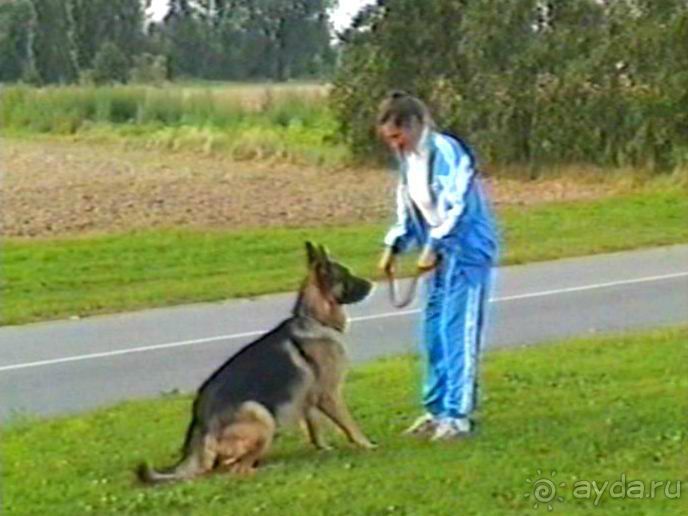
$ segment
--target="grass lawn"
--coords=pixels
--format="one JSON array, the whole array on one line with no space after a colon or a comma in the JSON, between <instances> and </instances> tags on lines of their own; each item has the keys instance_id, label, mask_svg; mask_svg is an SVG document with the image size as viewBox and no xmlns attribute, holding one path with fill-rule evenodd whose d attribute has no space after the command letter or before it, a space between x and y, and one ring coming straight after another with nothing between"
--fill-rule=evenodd
<instances>
[{"instance_id":1,"label":"grass lawn","mask_svg":"<svg viewBox=\"0 0 688 516\"><path fill-rule=\"evenodd\" d=\"M479 434L470 441L432 444L398 435L417 413L418 362L409 356L381 361L353 370L346 389L353 413L367 434L381 446L370 453L351 448L338 434L330 433L335 452L312 451L295 428L279 436L264 468L253 478L239 480L228 475L216 475L189 483L143 489L134 482L133 468L144 459L163 466L175 460L188 421L190 396L170 396L160 400L130 402L78 416L42 421L16 421L5 427L1 434L3 503L6 514L170 514L201 515L254 514L410 514L425 515L485 514L490 515L547 513L549 503L557 514L634 514L679 515L688 511L688 446L688 327L637 335L614 336L487 353L482 367L484 392ZM539 490L539 504L535 492L549 480L556 483L556 497ZM652 482L662 482L651 497Z\"/></svg>"},{"instance_id":2,"label":"grass lawn","mask_svg":"<svg viewBox=\"0 0 688 516\"><path fill-rule=\"evenodd\" d=\"M2 324L16 324L37 320L127 310L189 302L206 301L295 289L302 274L304 261L303 242L309 238L327 245L335 255L364 275L376 277L375 265L386 226L349 226L300 229L255 229L230 232L156 231L71 239L35 240L5 239L2 250L3 272L3 303ZM503 264L512 264L643 247L688 242L688 197L683 190L675 189L583 202L559 203L523 208L507 208L501 214L505 242Z\"/></svg>"}]
</instances>

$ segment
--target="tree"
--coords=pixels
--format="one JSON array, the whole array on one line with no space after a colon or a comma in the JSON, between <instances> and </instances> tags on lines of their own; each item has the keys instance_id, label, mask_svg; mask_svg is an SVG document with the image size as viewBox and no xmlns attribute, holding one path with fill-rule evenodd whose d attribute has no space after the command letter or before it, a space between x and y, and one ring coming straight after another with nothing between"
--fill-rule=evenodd
<instances>
[{"instance_id":1,"label":"tree","mask_svg":"<svg viewBox=\"0 0 688 516\"><path fill-rule=\"evenodd\" d=\"M311 62L326 53L329 48L329 31L327 9L330 5L326 0L293 0L289 1L271 0L257 0L248 3L248 27L262 36L266 43L263 59L270 64L269 77L279 81L283 81L299 73L299 68L305 68L304 64Z\"/></svg>"},{"instance_id":2,"label":"tree","mask_svg":"<svg viewBox=\"0 0 688 516\"><path fill-rule=\"evenodd\" d=\"M35 67L36 72L42 81L48 83L60 83L67 84L75 81L78 75L78 65L75 58L74 46L69 37L69 21L66 4L61 0L29 0L33 13L32 22L30 26L31 52L32 61L31 65Z\"/></svg>"},{"instance_id":3,"label":"tree","mask_svg":"<svg viewBox=\"0 0 688 516\"><path fill-rule=\"evenodd\" d=\"M28 65L30 37L29 36L32 19L31 5L24 0L0 3L0 82L16 81L22 77Z\"/></svg>"},{"instance_id":4,"label":"tree","mask_svg":"<svg viewBox=\"0 0 688 516\"><path fill-rule=\"evenodd\" d=\"M334 54L330 44L329 23L327 10L333 2L326 0L198 0L192 3L187 0L173 0L161 30L167 42L166 47L172 65L180 73L208 78L225 79L258 79L265 78L282 81L294 77L318 73L334 61Z\"/></svg>"},{"instance_id":5,"label":"tree","mask_svg":"<svg viewBox=\"0 0 688 516\"><path fill-rule=\"evenodd\" d=\"M95 54L106 41L112 42L127 56L133 56L145 50L144 17L143 7L140 0L64 0L69 20L69 33L76 55L76 61L80 69L88 69L92 67Z\"/></svg>"},{"instance_id":6,"label":"tree","mask_svg":"<svg viewBox=\"0 0 688 516\"><path fill-rule=\"evenodd\" d=\"M208 78L209 74L208 60L214 52L213 46L215 37L208 33L208 27L200 18L198 5L187 0L170 0L169 9L161 24L151 30L158 35L160 47L167 57L172 75L181 75Z\"/></svg>"},{"instance_id":7,"label":"tree","mask_svg":"<svg viewBox=\"0 0 688 516\"><path fill-rule=\"evenodd\" d=\"M96 53L106 41L113 42L128 62L134 56L146 50L143 11L140 0L13 0L0 1L0 80L15 80L22 78L33 83L73 83L83 71L91 68Z\"/></svg>"}]
</instances>

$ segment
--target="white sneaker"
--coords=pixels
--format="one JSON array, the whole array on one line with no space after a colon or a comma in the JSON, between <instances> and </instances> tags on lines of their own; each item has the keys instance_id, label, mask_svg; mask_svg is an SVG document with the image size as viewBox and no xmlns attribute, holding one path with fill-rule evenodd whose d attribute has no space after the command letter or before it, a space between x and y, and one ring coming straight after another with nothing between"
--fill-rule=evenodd
<instances>
[{"instance_id":1,"label":"white sneaker","mask_svg":"<svg viewBox=\"0 0 688 516\"><path fill-rule=\"evenodd\" d=\"M439 420L429 413L425 413L414 421L412 425L407 428L403 433L406 435L428 435L433 434L439 422Z\"/></svg>"},{"instance_id":2,"label":"white sneaker","mask_svg":"<svg viewBox=\"0 0 688 516\"><path fill-rule=\"evenodd\" d=\"M442 418L436 426L430 441L436 441L450 440L464 437L471 435L473 430L471 421L467 418Z\"/></svg>"}]
</instances>

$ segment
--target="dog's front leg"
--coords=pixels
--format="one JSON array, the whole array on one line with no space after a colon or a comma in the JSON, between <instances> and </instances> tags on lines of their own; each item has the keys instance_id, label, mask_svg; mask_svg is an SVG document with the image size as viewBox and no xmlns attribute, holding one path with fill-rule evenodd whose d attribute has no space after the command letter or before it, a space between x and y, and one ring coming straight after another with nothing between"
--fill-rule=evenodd
<instances>
[{"instance_id":1,"label":"dog's front leg","mask_svg":"<svg viewBox=\"0 0 688 516\"><path fill-rule=\"evenodd\" d=\"M345 434L351 442L363 448L370 449L376 448L378 446L371 442L361 431L351 415L341 395L337 394L324 394L319 401L318 406Z\"/></svg>"},{"instance_id":2,"label":"dog's front leg","mask_svg":"<svg viewBox=\"0 0 688 516\"><path fill-rule=\"evenodd\" d=\"M314 406L306 409L304 415L304 422L309 440L317 449L325 451L332 449L323 439L316 409Z\"/></svg>"}]
</instances>

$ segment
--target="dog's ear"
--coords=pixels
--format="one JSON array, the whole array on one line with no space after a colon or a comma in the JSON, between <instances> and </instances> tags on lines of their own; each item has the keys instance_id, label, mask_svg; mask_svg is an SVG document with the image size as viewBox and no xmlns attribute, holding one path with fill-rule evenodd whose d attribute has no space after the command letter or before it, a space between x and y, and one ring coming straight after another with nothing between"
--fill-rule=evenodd
<instances>
[{"instance_id":1,"label":"dog's ear","mask_svg":"<svg viewBox=\"0 0 688 516\"><path fill-rule=\"evenodd\" d=\"M326 262L329 261L329 254L327 250L323 245L319 244L318 246L319 248L321 259Z\"/></svg>"},{"instance_id":2,"label":"dog's ear","mask_svg":"<svg viewBox=\"0 0 688 516\"><path fill-rule=\"evenodd\" d=\"M318 250L312 242L308 241L305 243L309 267L313 267L315 263L317 263L320 259Z\"/></svg>"}]
</instances>

